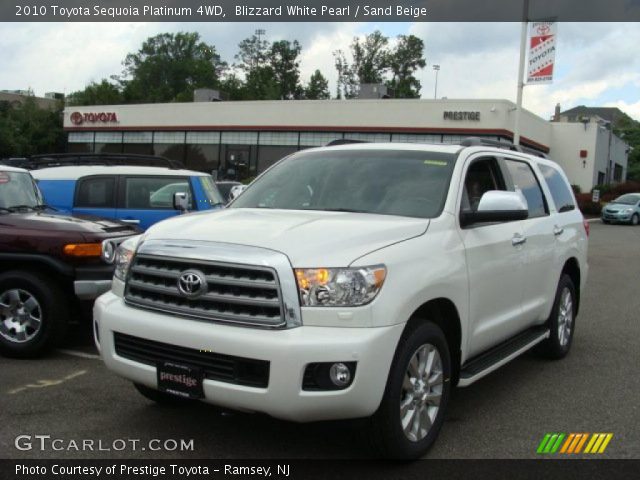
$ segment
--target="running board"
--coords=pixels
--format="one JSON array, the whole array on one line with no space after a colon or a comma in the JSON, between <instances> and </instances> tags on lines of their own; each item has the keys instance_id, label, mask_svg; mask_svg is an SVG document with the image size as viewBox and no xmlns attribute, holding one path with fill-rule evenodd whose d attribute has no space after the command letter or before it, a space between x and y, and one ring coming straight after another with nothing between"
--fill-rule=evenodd
<instances>
[{"instance_id":1,"label":"running board","mask_svg":"<svg viewBox=\"0 0 640 480\"><path fill-rule=\"evenodd\" d=\"M464 365L460 373L458 387L466 387L499 368L544 340L550 336L550 331L545 327L542 328L538 327L526 331L513 337L482 354L472 359Z\"/></svg>"}]
</instances>

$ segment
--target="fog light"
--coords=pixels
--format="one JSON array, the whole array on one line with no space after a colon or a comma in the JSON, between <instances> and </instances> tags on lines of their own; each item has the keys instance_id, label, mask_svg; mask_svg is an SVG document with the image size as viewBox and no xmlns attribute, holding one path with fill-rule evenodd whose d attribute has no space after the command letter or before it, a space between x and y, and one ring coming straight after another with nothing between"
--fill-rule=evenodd
<instances>
[{"instance_id":1,"label":"fog light","mask_svg":"<svg viewBox=\"0 0 640 480\"><path fill-rule=\"evenodd\" d=\"M106 240L102 242L102 250L101 257L104 262L111 265L114 261L115 257L116 246L114 242L110 240Z\"/></svg>"},{"instance_id":2,"label":"fog light","mask_svg":"<svg viewBox=\"0 0 640 480\"><path fill-rule=\"evenodd\" d=\"M334 363L330 368L329 376L334 385L338 387L343 387L347 386L350 382L351 378L351 373L349 368L343 363Z\"/></svg>"}]
</instances>

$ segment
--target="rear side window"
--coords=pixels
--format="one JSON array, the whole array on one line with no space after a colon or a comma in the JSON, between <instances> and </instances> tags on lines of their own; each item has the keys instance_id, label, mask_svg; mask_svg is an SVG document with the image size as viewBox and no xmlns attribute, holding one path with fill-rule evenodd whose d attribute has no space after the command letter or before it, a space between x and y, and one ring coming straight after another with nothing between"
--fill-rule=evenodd
<instances>
[{"instance_id":1,"label":"rear side window","mask_svg":"<svg viewBox=\"0 0 640 480\"><path fill-rule=\"evenodd\" d=\"M508 171L511 177L516 191L519 189L527 200L529 214L529 218L544 216L548 213L543 193L532 169L526 162L505 159L505 163Z\"/></svg>"},{"instance_id":2,"label":"rear side window","mask_svg":"<svg viewBox=\"0 0 640 480\"><path fill-rule=\"evenodd\" d=\"M130 177L125 179L124 196L124 208L133 209L173 209L173 200L174 194L179 192L187 194L189 202L189 209L193 208L191 191L188 178L164 177Z\"/></svg>"},{"instance_id":3,"label":"rear side window","mask_svg":"<svg viewBox=\"0 0 640 480\"><path fill-rule=\"evenodd\" d=\"M540 164L539 167L547 183L558 212L564 212L573 210L575 207L573 196L565 180L558 170L549 166Z\"/></svg>"},{"instance_id":4,"label":"rear side window","mask_svg":"<svg viewBox=\"0 0 640 480\"><path fill-rule=\"evenodd\" d=\"M79 184L75 204L76 207L92 208L115 208L115 177L92 177L79 180Z\"/></svg>"}]
</instances>

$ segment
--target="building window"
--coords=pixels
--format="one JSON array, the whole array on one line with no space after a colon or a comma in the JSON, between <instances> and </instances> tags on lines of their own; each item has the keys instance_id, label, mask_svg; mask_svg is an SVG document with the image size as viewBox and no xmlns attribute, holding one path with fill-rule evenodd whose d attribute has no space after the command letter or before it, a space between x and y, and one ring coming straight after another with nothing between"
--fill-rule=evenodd
<instances>
[{"instance_id":1,"label":"building window","mask_svg":"<svg viewBox=\"0 0 640 480\"><path fill-rule=\"evenodd\" d=\"M391 142L391 134L387 133L359 133L345 133L344 137L345 139L376 143L387 142Z\"/></svg>"},{"instance_id":2,"label":"building window","mask_svg":"<svg viewBox=\"0 0 640 480\"><path fill-rule=\"evenodd\" d=\"M188 169L201 171L210 173L214 170L218 169L219 163L219 145L215 144L187 144L185 147L185 164Z\"/></svg>"},{"instance_id":3,"label":"building window","mask_svg":"<svg viewBox=\"0 0 640 480\"><path fill-rule=\"evenodd\" d=\"M300 132L300 145L308 147L323 146L335 140L344 138L343 133L335 132Z\"/></svg>"},{"instance_id":4,"label":"building window","mask_svg":"<svg viewBox=\"0 0 640 480\"><path fill-rule=\"evenodd\" d=\"M598 176L597 185L604 185L605 181L605 174L606 173L598 171Z\"/></svg>"},{"instance_id":5,"label":"building window","mask_svg":"<svg viewBox=\"0 0 640 480\"><path fill-rule=\"evenodd\" d=\"M123 153L135 154L152 155L153 153L152 138L152 132L123 132Z\"/></svg>"},{"instance_id":6,"label":"building window","mask_svg":"<svg viewBox=\"0 0 640 480\"><path fill-rule=\"evenodd\" d=\"M68 143L93 143L94 139L94 132L70 132L68 136Z\"/></svg>"},{"instance_id":7,"label":"building window","mask_svg":"<svg viewBox=\"0 0 640 480\"><path fill-rule=\"evenodd\" d=\"M153 140L154 144L185 144L185 132L153 132Z\"/></svg>"},{"instance_id":8,"label":"building window","mask_svg":"<svg viewBox=\"0 0 640 480\"><path fill-rule=\"evenodd\" d=\"M258 153L258 169L257 173L261 173L279 160L297 151L298 150L296 146L290 146L282 145L280 146L260 146Z\"/></svg>"},{"instance_id":9,"label":"building window","mask_svg":"<svg viewBox=\"0 0 640 480\"><path fill-rule=\"evenodd\" d=\"M124 132L123 137L123 143L136 144L152 144L152 132Z\"/></svg>"},{"instance_id":10,"label":"building window","mask_svg":"<svg viewBox=\"0 0 640 480\"><path fill-rule=\"evenodd\" d=\"M187 132L186 137L186 144L196 144L198 145L203 144L219 144L220 142L221 132Z\"/></svg>"},{"instance_id":11,"label":"building window","mask_svg":"<svg viewBox=\"0 0 640 480\"><path fill-rule=\"evenodd\" d=\"M259 137L259 145L296 146L297 148L299 137L298 132L260 132Z\"/></svg>"},{"instance_id":12,"label":"building window","mask_svg":"<svg viewBox=\"0 0 640 480\"><path fill-rule=\"evenodd\" d=\"M258 141L258 132L222 132L221 139L221 144L228 144L251 145L257 145Z\"/></svg>"},{"instance_id":13,"label":"building window","mask_svg":"<svg viewBox=\"0 0 640 480\"><path fill-rule=\"evenodd\" d=\"M614 181L616 182L620 182L622 181L623 169L622 165L616 163L614 167Z\"/></svg>"},{"instance_id":14,"label":"building window","mask_svg":"<svg viewBox=\"0 0 640 480\"><path fill-rule=\"evenodd\" d=\"M413 143L426 144L441 143L441 135L425 134L401 134L393 133L391 140L392 142L403 143Z\"/></svg>"}]
</instances>

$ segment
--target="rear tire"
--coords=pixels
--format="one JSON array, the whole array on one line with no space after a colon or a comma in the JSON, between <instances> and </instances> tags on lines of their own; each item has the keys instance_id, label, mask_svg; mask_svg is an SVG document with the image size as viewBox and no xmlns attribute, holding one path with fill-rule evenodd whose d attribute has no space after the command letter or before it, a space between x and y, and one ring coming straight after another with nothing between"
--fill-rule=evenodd
<instances>
[{"instance_id":1,"label":"rear tire","mask_svg":"<svg viewBox=\"0 0 640 480\"><path fill-rule=\"evenodd\" d=\"M40 274L16 270L0 274L0 354L10 357L21 358L31 358L43 355L58 345L66 335L69 317L69 308L67 296L59 285L59 280Z\"/></svg>"},{"instance_id":2,"label":"rear tire","mask_svg":"<svg viewBox=\"0 0 640 480\"><path fill-rule=\"evenodd\" d=\"M550 330L550 337L536 346L534 351L542 357L553 359L560 359L565 357L568 353L571 347L575 329L575 323L577 303L577 299L575 287L570 276L563 273L558 285L552 311L547 323Z\"/></svg>"},{"instance_id":3,"label":"rear tire","mask_svg":"<svg viewBox=\"0 0 640 480\"><path fill-rule=\"evenodd\" d=\"M378 410L369 420L368 435L375 449L385 458L402 459L415 459L425 455L436 439L444 420L451 389L451 360L447 341L441 329L435 324L428 322L419 325L403 334L393 360L383 398Z\"/></svg>"},{"instance_id":4,"label":"rear tire","mask_svg":"<svg viewBox=\"0 0 640 480\"><path fill-rule=\"evenodd\" d=\"M195 401L193 400L173 395L154 389L138 383L134 383L134 386L139 393L146 398L160 405L174 407L185 406Z\"/></svg>"}]
</instances>

